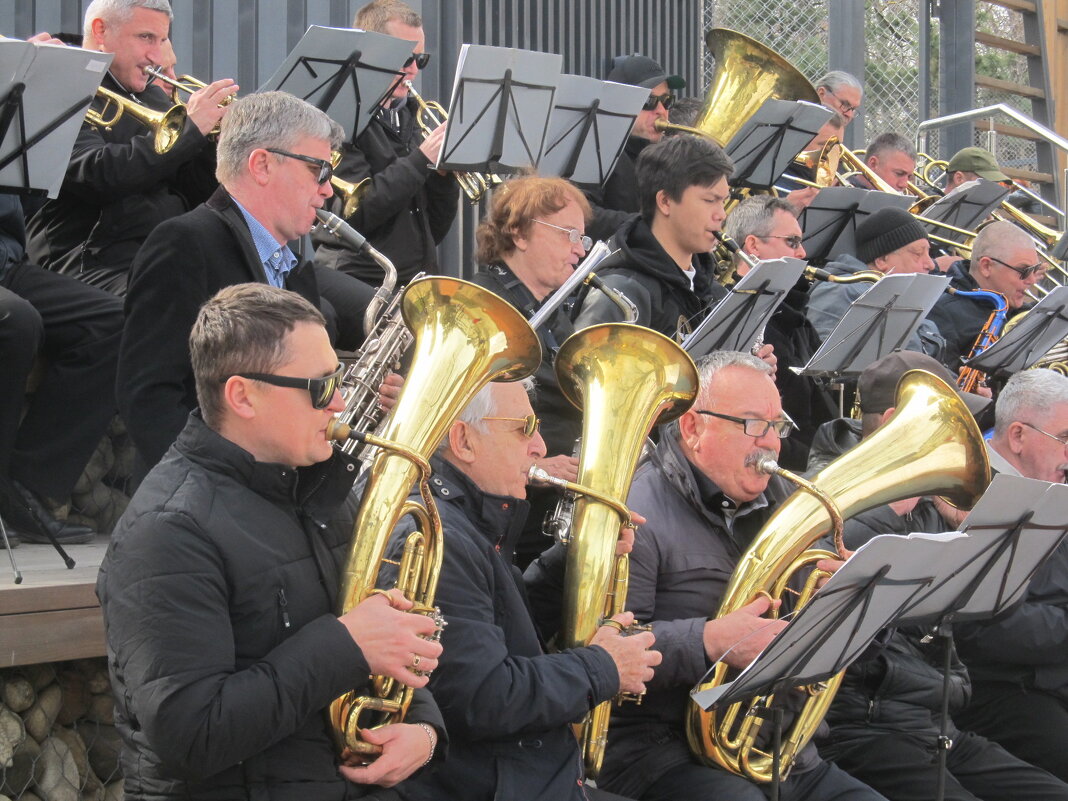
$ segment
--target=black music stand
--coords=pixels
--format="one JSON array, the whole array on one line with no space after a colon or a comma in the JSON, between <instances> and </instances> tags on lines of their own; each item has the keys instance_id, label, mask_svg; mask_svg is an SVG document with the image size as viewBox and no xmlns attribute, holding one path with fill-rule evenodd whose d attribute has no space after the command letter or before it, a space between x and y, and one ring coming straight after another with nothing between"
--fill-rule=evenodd
<instances>
[{"instance_id":1,"label":"black music stand","mask_svg":"<svg viewBox=\"0 0 1068 801\"><path fill-rule=\"evenodd\" d=\"M601 186L608 178L624 148L635 119L648 97L648 89L624 84L603 81L583 76L561 74L551 112L545 146L537 166L539 174L549 176L556 175L570 180L577 185L593 188Z\"/></svg>"},{"instance_id":2,"label":"black music stand","mask_svg":"<svg viewBox=\"0 0 1068 801\"><path fill-rule=\"evenodd\" d=\"M413 42L379 33L352 29L330 28L312 25L278 69L257 91L281 90L300 97L325 112L344 128L346 141L354 142L383 101L388 97L402 76L401 66L412 53Z\"/></svg>"},{"instance_id":3,"label":"black music stand","mask_svg":"<svg viewBox=\"0 0 1068 801\"><path fill-rule=\"evenodd\" d=\"M547 133L562 62L561 55L519 49L465 44L459 57L449 111L449 122L436 168L442 170L505 173L531 168L539 163Z\"/></svg>"},{"instance_id":4,"label":"black music stand","mask_svg":"<svg viewBox=\"0 0 1068 801\"><path fill-rule=\"evenodd\" d=\"M734 164L734 172L729 180L730 187L762 189L773 186L790 165L795 157L809 144L834 112L824 106L803 101L792 101L769 99L744 124L724 148Z\"/></svg>"},{"instance_id":5,"label":"black music stand","mask_svg":"<svg viewBox=\"0 0 1068 801\"><path fill-rule=\"evenodd\" d=\"M63 46L32 43L13 39L0 39L0 71L7 79L0 87L0 191L35 196L57 197L84 112L91 102L112 60L112 55Z\"/></svg>"},{"instance_id":6,"label":"black music stand","mask_svg":"<svg viewBox=\"0 0 1068 801\"><path fill-rule=\"evenodd\" d=\"M922 212L923 217L943 224L921 223L928 233L961 244L969 237L965 234L957 233L945 227L946 225L969 232L1008 196L1010 190L995 182L979 179L971 185L943 197Z\"/></svg>"},{"instance_id":7,"label":"black music stand","mask_svg":"<svg viewBox=\"0 0 1068 801\"><path fill-rule=\"evenodd\" d=\"M790 368L799 374L816 377L858 376L867 366L895 350L903 349L948 286L948 277L923 274L888 275L876 283L851 305L841 320L804 368Z\"/></svg>"},{"instance_id":8,"label":"black music stand","mask_svg":"<svg viewBox=\"0 0 1068 801\"><path fill-rule=\"evenodd\" d=\"M802 274L807 264L802 259L786 258L763 261L740 280L683 342L683 347L695 360L715 350L728 350L749 352L755 340Z\"/></svg>"},{"instance_id":9,"label":"black music stand","mask_svg":"<svg viewBox=\"0 0 1068 801\"><path fill-rule=\"evenodd\" d=\"M908 208L912 203L912 199L905 196L854 187L828 187L820 190L812 202L800 215L799 222L804 234L804 246L810 263L819 264L832 260L843 253L855 254L855 227L868 216L885 207Z\"/></svg>"},{"instance_id":10,"label":"black music stand","mask_svg":"<svg viewBox=\"0 0 1068 801\"><path fill-rule=\"evenodd\" d=\"M977 368L988 375L1006 377L1025 369L1036 363L1056 344L1068 336L1068 287L1060 286L1050 292L1023 317L1019 323L990 347L964 362L965 366Z\"/></svg>"}]
</instances>

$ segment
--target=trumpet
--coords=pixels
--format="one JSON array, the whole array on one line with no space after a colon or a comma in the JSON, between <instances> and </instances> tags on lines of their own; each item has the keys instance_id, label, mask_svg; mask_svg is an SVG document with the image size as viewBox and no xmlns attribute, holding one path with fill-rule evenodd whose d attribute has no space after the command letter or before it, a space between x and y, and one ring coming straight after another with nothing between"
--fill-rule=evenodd
<instances>
[{"instance_id":1,"label":"trumpet","mask_svg":"<svg viewBox=\"0 0 1068 801\"><path fill-rule=\"evenodd\" d=\"M404 81L410 95L418 105L418 112L416 116L416 121L424 137L429 136L431 132L447 120L447 114L442 106L435 101L425 101L415 89L411 81ZM503 182L500 177L492 173L486 174L475 172L456 172L454 174L464 193L473 204L479 202L491 186L499 184Z\"/></svg>"},{"instance_id":2,"label":"trumpet","mask_svg":"<svg viewBox=\"0 0 1068 801\"><path fill-rule=\"evenodd\" d=\"M186 111L183 105L175 105L165 112L151 109L130 98L125 97L103 87L99 87L96 92L97 97L105 99L105 104L99 111L90 107L85 113L85 121L99 128L110 129L125 115L137 120L155 132L153 143L155 152L161 154L168 152L178 140L186 120Z\"/></svg>"},{"instance_id":3,"label":"trumpet","mask_svg":"<svg viewBox=\"0 0 1068 801\"><path fill-rule=\"evenodd\" d=\"M185 102L181 97L180 92L190 95L199 90L205 88L208 84L190 75L181 75L176 78L172 78L164 73L162 67L150 65L143 68L144 73L152 80L159 80L171 86L170 98L178 106L184 106ZM220 107L229 106L234 100L236 95L230 95L218 103ZM218 136L221 126L217 124L209 133L210 136Z\"/></svg>"}]
</instances>

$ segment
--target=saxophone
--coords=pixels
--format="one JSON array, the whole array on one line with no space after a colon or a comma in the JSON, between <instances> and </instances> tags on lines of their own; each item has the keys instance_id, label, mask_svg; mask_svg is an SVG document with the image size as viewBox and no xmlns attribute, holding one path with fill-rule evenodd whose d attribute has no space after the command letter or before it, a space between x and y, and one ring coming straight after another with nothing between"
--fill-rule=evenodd
<instances>
[{"instance_id":1,"label":"saxophone","mask_svg":"<svg viewBox=\"0 0 1068 801\"><path fill-rule=\"evenodd\" d=\"M983 300L990 302L994 308L977 337L967 358L970 359L978 355L995 343L999 338L1005 325L1008 312L1007 300L1003 294L994 291L984 290L963 291L950 286L945 290L951 294ZM986 375L977 368L963 366L960 370L957 383L961 391L974 393Z\"/></svg>"}]
</instances>

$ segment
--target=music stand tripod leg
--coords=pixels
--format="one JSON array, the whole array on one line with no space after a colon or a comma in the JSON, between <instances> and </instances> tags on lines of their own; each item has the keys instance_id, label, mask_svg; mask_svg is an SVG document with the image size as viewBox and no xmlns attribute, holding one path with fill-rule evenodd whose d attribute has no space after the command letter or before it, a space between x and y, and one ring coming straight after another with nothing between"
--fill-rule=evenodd
<instances>
[{"instance_id":1,"label":"music stand tripod leg","mask_svg":"<svg viewBox=\"0 0 1068 801\"><path fill-rule=\"evenodd\" d=\"M7 550L14 575L14 584L22 584L23 577L18 567L13 554L13 550L10 541L2 516L0 516L0 536L3 540L4 546Z\"/></svg>"}]
</instances>

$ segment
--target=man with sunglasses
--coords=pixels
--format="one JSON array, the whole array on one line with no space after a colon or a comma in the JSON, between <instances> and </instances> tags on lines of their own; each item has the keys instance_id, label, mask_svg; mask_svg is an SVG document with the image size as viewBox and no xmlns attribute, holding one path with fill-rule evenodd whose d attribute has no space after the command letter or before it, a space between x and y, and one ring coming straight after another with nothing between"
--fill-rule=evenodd
<instances>
[{"instance_id":1,"label":"man with sunglasses","mask_svg":"<svg viewBox=\"0 0 1068 801\"><path fill-rule=\"evenodd\" d=\"M355 184L366 180L357 210L346 220L397 267L399 286L407 283L419 272L436 273L437 261L436 247L449 232L458 210L459 188L452 174L434 170L444 138L445 124L439 125L424 139L417 123L418 104L410 97L406 82L415 81L420 70L426 68L431 54L424 52L425 38L420 15L401 0L374 0L358 10L352 26L412 41L412 55L404 64L393 92L355 141L343 144L337 171L338 177ZM356 251L324 232L314 234L317 264L354 275L374 287L382 283L383 271L373 259ZM343 202L339 197L328 206L341 217Z\"/></svg>"},{"instance_id":2,"label":"man with sunglasses","mask_svg":"<svg viewBox=\"0 0 1068 801\"><path fill-rule=\"evenodd\" d=\"M133 264L125 306L126 321L120 352L117 387L119 406L145 469L156 463L177 436L196 401L186 339L200 306L223 286L253 281L291 289L326 311L339 347L350 350L360 345L362 313L372 294L371 288L340 272L314 270L306 235L316 221L316 212L330 196L331 152L340 144L341 128L317 108L284 92L253 94L234 101L219 133L217 174L221 185L205 204L158 227L145 242Z\"/></svg>"},{"instance_id":3,"label":"man with sunglasses","mask_svg":"<svg viewBox=\"0 0 1068 801\"><path fill-rule=\"evenodd\" d=\"M1011 753L1068 781L1068 765L1063 757L1068 744L1068 661L1064 656L1068 643L1068 542L1063 542L1032 578L1024 602L1009 614L993 622L955 627L960 652L973 677L973 694L968 708L959 716L961 723L1004 746ZM1012 376L999 394L995 410L995 432L987 447L993 469L998 472L1062 484L1068 475L1068 378L1050 369L1025 370Z\"/></svg>"},{"instance_id":4,"label":"man with sunglasses","mask_svg":"<svg viewBox=\"0 0 1068 801\"><path fill-rule=\"evenodd\" d=\"M661 657L649 649L655 638L648 632L623 637L617 628L634 621L629 612L614 616L612 623L599 628L590 645L547 654L528 605L523 577L513 563L515 545L529 506L525 500L528 468L545 455L545 446L529 401L530 381L487 384L453 423L431 463L434 472L431 487L444 530L443 560L435 600L447 622L442 634L443 656L429 683L450 733L449 756L436 770L415 776L400 789L407 799L574 801L615 798L583 785L581 753L571 725L595 706L621 692L642 693ZM393 534L387 553L397 560L414 523L407 517ZM396 576L393 568L384 569L380 579L385 587Z\"/></svg>"},{"instance_id":5,"label":"man with sunglasses","mask_svg":"<svg viewBox=\"0 0 1068 801\"><path fill-rule=\"evenodd\" d=\"M413 688L423 688L441 653L433 619L408 612L412 604L396 590L370 597L339 617L335 605L359 498L350 491L357 473L355 461L327 441L324 427L345 406L336 386L340 372L320 312L299 294L258 282L226 287L202 306L188 338L198 405L164 459L146 477L114 531L98 577L97 592L103 609L127 799L271 798L280 801L363 798L398 799L389 788L430 762L444 727L428 692L418 689L405 722L362 733L383 752L367 765L337 751L325 713L332 700L349 691L367 692L369 674L385 675Z\"/></svg>"},{"instance_id":6,"label":"man with sunglasses","mask_svg":"<svg viewBox=\"0 0 1068 801\"><path fill-rule=\"evenodd\" d=\"M763 597L722 618L713 618L729 579L747 545L794 488L784 480L756 469L758 457L778 458L781 442L795 428L783 411L769 365L750 354L718 350L699 364L700 390L693 406L662 432L660 442L637 469L627 503L645 517L631 552L627 606L639 621L651 623L662 659L642 705L626 704L614 708L599 787L642 801L731 798L735 801L767 801L762 788L744 778L700 763L690 752L684 727L692 688L718 659L743 669L786 625L785 621L763 618L770 602ZM811 744L801 752L783 787L783 797L801 801L832 798L842 801L879 801L883 798L821 759ZM543 567L547 555L527 572Z\"/></svg>"},{"instance_id":7,"label":"man with sunglasses","mask_svg":"<svg viewBox=\"0 0 1068 801\"><path fill-rule=\"evenodd\" d=\"M970 258L953 263L947 271L953 288L966 292L983 290L1000 294L1005 300L1010 318L1032 303L1028 291L1045 277L1047 266L1039 258L1034 242L1026 231L1007 221L995 221L983 227L974 240ZM944 362L951 370L959 370L963 359L968 357L976 340L994 309L992 300L957 294L946 294L937 301L928 318L937 325L946 342Z\"/></svg>"},{"instance_id":8,"label":"man with sunglasses","mask_svg":"<svg viewBox=\"0 0 1068 801\"><path fill-rule=\"evenodd\" d=\"M636 119L630 136L610 176L602 187L586 192L594 213L587 231L594 240L606 240L630 217L641 210L636 181L636 160L645 147L662 139L663 133L655 129L657 120L669 121L669 112L675 101L674 93L685 88L686 81L679 75L669 75L654 59L638 54L613 58L606 80L650 89L650 95Z\"/></svg>"}]
</instances>

